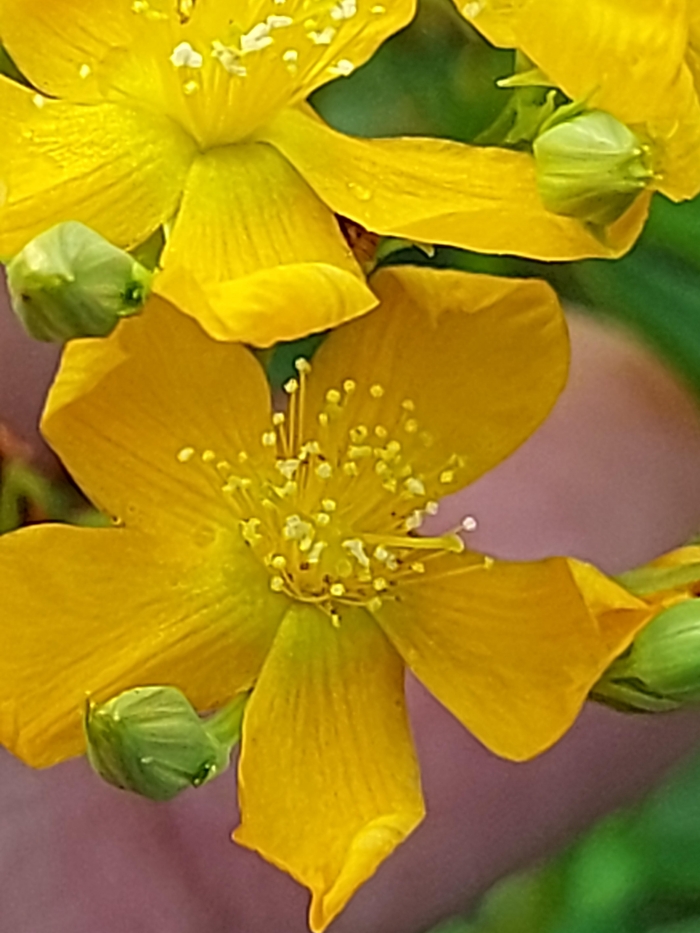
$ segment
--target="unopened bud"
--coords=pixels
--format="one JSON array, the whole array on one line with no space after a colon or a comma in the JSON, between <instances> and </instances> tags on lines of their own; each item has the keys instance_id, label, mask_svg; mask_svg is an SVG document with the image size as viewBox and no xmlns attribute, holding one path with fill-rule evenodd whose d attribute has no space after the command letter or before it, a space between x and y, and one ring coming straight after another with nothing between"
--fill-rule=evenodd
<instances>
[{"instance_id":1,"label":"unopened bud","mask_svg":"<svg viewBox=\"0 0 700 933\"><path fill-rule=\"evenodd\" d=\"M614 222L629 208L637 196L648 184L653 174L648 164L646 153L633 131L605 111L591 111L551 126L539 135L533 143L539 193L546 208L553 212L603 226Z\"/></svg>"},{"instance_id":2,"label":"unopened bud","mask_svg":"<svg viewBox=\"0 0 700 933\"><path fill-rule=\"evenodd\" d=\"M114 246L91 229L77 222L66 222L49 229L28 243L21 252L10 261L7 267L7 278L13 308L31 336L42 341L63 342L72 338L105 336L111 332L121 318L139 312L150 290L151 273L128 253Z\"/></svg>"},{"instance_id":3,"label":"unopened bud","mask_svg":"<svg viewBox=\"0 0 700 933\"><path fill-rule=\"evenodd\" d=\"M700 701L700 600L688 599L660 612L637 636L628 651L611 665L592 691L592 698L624 711L656 712L674 709L682 705Z\"/></svg>"},{"instance_id":4,"label":"unopened bud","mask_svg":"<svg viewBox=\"0 0 700 933\"><path fill-rule=\"evenodd\" d=\"M185 696L175 688L166 685L131 689L102 704L88 705L85 726L88 758L95 771L110 784L155 800L169 800L186 788L199 786L226 770L229 764L231 750L239 739L243 711L247 697L244 693L207 721L200 718Z\"/></svg>"}]
</instances>

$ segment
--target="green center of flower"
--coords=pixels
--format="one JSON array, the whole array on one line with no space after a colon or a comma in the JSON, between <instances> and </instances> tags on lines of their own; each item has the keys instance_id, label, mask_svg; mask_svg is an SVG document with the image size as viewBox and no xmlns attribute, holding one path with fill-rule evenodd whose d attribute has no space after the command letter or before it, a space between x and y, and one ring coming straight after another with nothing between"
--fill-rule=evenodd
<instances>
[{"instance_id":1,"label":"green center of flower","mask_svg":"<svg viewBox=\"0 0 700 933\"><path fill-rule=\"evenodd\" d=\"M353 425L347 416L348 401L363 390L375 402L384 397L384 388L377 384L361 388L351 377L325 392L321 408L311 419L307 410L307 379L312 366L302 358L296 362L298 376L284 385L289 401L286 411L273 411L270 426L259 438L260 451L236 451L235 464L211 450L181 449L177 455L180 462L208 465L237 516L240 533L269 571L271 589L302 601L317 604L336 620L336 604L351 604L379 608L384 599L394 597L396 587L408 578L425 573L426 563L447 552L462 553L465 544L455 531L435 538L416 535L425 518L436 514L439 506L427 490L433 479L447 487L463 462L456 454L429 479L412 461L411 452L432 445L432 439L414 417L414 402L403 399L390 428L376 421ZM274 475L267 467L260 471L261 454L275 449ZM459 530L473 531L477 523L467 516Z\"/></svg>"}]
</instances>

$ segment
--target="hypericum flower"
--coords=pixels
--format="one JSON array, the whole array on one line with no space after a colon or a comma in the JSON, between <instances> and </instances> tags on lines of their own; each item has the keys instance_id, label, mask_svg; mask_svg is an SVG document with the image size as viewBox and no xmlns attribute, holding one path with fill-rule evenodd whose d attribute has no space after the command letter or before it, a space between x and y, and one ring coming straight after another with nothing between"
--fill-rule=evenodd
<instances>
[{"instance_id":1,"label":"hypericum flower","mask_svg":"<svg viewBox=\"0 0 700 933\"><path fill-rule=\"evenodd\" d=\"M556 4L547 0L454 0L463 15L495 45L521 50L550 81L573 100L584 101L589 108L606 111L636 132L641 141L650 145L654 177L653 186L675 201L693 197L700 192L700 103L697 86L700 76L700 16L691 0L557 0Z\"/></svg>"},{"instance_id":2,"label":"hypericum flower","mask_svg":"<svg viewBox=\"0 0 700 933\"><path fill-rule=\"evenodd\" d=\"M0 96L4 125L0 162L0 256L9 257L47 227L64 220L82 221L122 248L131 248L164 223L169 233L156 289L195 317L216 337L266 344L328 327L365 311L375 303L332 212L375 232L415 240L551 259L617 255L629 247L642 226L647 207L636 205L613 229L604 245L578 222L546 211L538 195L531 160L526 154L432 139L354 139L334 131L304 105L305 98L317 87L365 62L380 43L412 18L417 0L240 0L203 0L185 7L171 0L5 0L0 5L0 35L18 65L41 93L1 77ZM285 300L291 282L300 296L292 308ZM248 317L237 314L239 302L249 308Z\"/></svg>"},{"instance_id":3,"label":"hypericum flower","mask_svg":"<svg viewBox=\"0 0 700 933\"><path fill-rule=\"evenodd\" d=\"M29 527L0 539L3 612L0 624L0 739L31 766L46 766L84 751L82 723L86 694L99 703L132 686L167 683L180 688L200 712L215 708L253 687L244 717L239 786L242 821L235 837L312 889L311 929L323 930L361 884L422 819L424 807L402 691L406 665L490 750L514 760L530 758L552 744L572 724L593 683L646 619L646 607L619 587L622 607L610 624L589 613L565 559L504 562L467 550L457 532L422 538L417 532L438 501L501 461L544 420L565 382L569 355L565 324L553 291L541 283L401 267L380 271L373 280L381 308L332 332L311 363L299 359L286 410L273 410L265 374L253 354L238 344L217 342L159 298L152 299L146 314L123 321L110 337L69 344L44 417L45 433L85 492L116 521L116 528Z\"/></svg>"}]
</instances>

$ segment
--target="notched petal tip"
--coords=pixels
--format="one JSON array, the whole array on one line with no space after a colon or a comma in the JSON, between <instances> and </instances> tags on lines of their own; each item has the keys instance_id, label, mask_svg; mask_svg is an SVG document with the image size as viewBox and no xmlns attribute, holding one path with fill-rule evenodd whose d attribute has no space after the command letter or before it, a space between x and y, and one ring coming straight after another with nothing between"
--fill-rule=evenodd
<instances>
[{"instance_id":1,"label":"notched petal tip","mask_svg":"<svg viewBox=\"0 0 700 933\"><path fill-rule=\"evenodd\" d=\"M350 899L362 884L373 875L381 864L406 838L422 820L425 813L424 809L419 813L394 813L371 821L355 836L349 847L345 861L338 875L330 886L312 888L312 898L309 914L309 925L312 933L321 933L344 908Z\"/></svg>"}]
</instances>

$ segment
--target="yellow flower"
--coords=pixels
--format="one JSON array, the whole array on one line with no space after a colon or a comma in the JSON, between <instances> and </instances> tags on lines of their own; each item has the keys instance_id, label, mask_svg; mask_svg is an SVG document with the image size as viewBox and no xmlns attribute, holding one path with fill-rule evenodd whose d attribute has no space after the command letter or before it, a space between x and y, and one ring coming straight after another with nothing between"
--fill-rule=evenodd
<instances>
[{"instance_id":1,"label":"yellow flower","mask_svg":"<svg viewBox=\"0 0 700 933\"><path fill-rule=\"evenodd\" d=\"M0 740L30 765L45 766L85 751L81 723L86 694L97 703L133 686L163 683L179 687L199 710L213 709L254 686L244 717L239 787L242 821L235 837L312 889L311 929L323 930L361 884L422 819L424 807L403 696L405 665L491 750L510 759L529 759L555 742L573 722L592 684L647 617L642 603L625 593L613 624L599 623L587 610L565 559L527 563L499 561L466 549L456 533L422 538L416 532L442 496L475 479L513 451L545 418L564 384L568 362L566 328L556 298L544 283L398 267L374 276L380 308L333 331L310 364L299 360L287 411L271 411L269 386L256 358L239 344L216 342L158 297L143 316L124 321L109 339L77 341L68 347L43 420L45 432L79 484L116 521L116 528L30 527L0 539L0 574L3 596L0 666Z\"/></svg>"},{"instance_id":2,"label":"yellow flower","mask_svg":"<svg viewBox=\"0 0 700 933\"><path fill-rule=\"evenodd\" d=\"M339 229L334 212L376 233L481 250L555 259L618 255L632 244L643 223L647 205L639 202L614 227L605 245L576 221L546 212L538 195L531 160L526 154L432 139L353 139L331 129L303 103L313 89L365 62L382 41L411 20L417 0L255 0L200 0L186 9L170 0L5 0L0 5L0 36L19 66L41 93L1 78L0 96L4 125L0 162L0 256L9 257L47 227L64 220L82 221L122 248L134 247L162 223L170 229L156 290L197 318L214 337L267 344L331 326L365 311L375 302ZM257 311L241 322L235 309L239 302ZM300 296L292 309L285 300L291 284Z\"/></svg>"},{"instance_id":3,"label":"yellow flower","mask_svg":"<svg viewBox=\"0 0 700 933\"><path fill-rule=\"evenodd\" d=\"M454 0L463 15L495 45L521 50L552 82L574 100L584 100L589 108L607 111L636 132L641 140L651 142L656 188L674 200L690 199L700 192L700 58L700 16L692 0L490 0Z\"/></svg>"}]
</instances>

